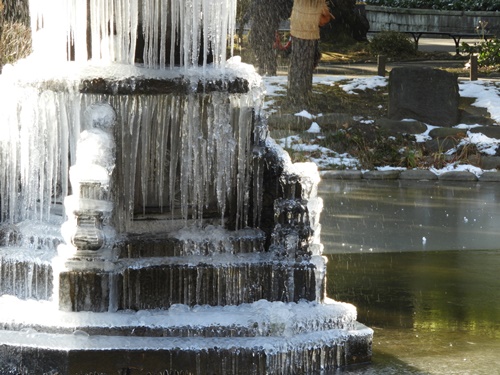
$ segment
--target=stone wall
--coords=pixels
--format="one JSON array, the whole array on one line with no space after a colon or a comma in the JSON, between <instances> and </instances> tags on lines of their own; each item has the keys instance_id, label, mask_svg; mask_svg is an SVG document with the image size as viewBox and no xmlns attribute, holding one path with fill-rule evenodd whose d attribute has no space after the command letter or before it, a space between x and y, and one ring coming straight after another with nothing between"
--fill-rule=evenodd
<instances>
[{"instance_id":1,"label":"stone wall","mask_svg":"<svg viewBox=\"0 0 500 375\"><path fill-rule=\"evenodd\" d=\"M488 21L487 33L494 34L498 37L500 36L500 12L482 12L460 11L439 11L427 9L389 8L391 7L372 6L366 5L366 12L370 25L370 31L390 30L395 31L449 32L454 33L476 33L475 27L482 21Z\"/></svg>"}]
</instances>

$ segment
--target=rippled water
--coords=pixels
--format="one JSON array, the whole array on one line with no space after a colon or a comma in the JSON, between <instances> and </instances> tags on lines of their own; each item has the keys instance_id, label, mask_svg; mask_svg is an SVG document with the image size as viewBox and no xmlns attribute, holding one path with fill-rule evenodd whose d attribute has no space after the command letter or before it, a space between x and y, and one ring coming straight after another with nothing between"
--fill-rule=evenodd
<instances>
[{"instance_id":1,"label":"rippled water","mask_svg":"<svg viewBox=\"0 0 500 375\"><path fill-rule=\"evenodd\" d=\"M323 242L329 255L327 287L328 294L333 298L355 304L358 309L358 320L374 328L373 364L338 371L347 374L494 374L500 372L500 283L498 276L500 269L500 242L495 242L500 224L497 197L500 197L500 187L495 184L445 184L427 183L412 187L408 184L399 182L369 183L363 182L346 183L326 181L322 183L321 192L326 204L323 219ZM440 242L442 251L428 250L419 243L410 247L409 238L423 236L430 238L427 243ZM325 222L324 217L329 215L335 224L335 228ZM425 232L416 233L425 217ZM449 218L447 223L440 220L443 215ZM456 238L465 229L468 234ZM400 215L402 207L407 214Z\"/></svg>"}]
</instances>

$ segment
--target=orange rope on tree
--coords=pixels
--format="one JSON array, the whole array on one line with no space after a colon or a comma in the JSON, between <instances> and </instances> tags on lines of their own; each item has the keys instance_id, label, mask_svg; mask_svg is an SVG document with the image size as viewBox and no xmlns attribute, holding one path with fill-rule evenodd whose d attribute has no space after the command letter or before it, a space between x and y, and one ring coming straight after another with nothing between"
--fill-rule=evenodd
<instances>
[{"instance_id":1,"label":"orange rope on tree","mask_svg":"<svg viewBox=\"0 0 500 375\"><path fill-rule=\"evenodd\" d=\"M281 51L287 51L290 49L291 45L291 39L288 40L286 44L283 45L281 40L281 36L279 32L276 32L275 37L275 41L273 45L273 48Z\"/></svg>"},{"instance_id":2,"label":"orange rope on tree","mask_svg":"<svg viewBox=\"0 0 500 375\"><path fill-rule=\"evenodd\" d=\"M321 27L327 24L332 20L336 18L331 14L331 13L329 8L325 1L324 5L321 12L319 26Z\"/></svg>"}]
</instances>

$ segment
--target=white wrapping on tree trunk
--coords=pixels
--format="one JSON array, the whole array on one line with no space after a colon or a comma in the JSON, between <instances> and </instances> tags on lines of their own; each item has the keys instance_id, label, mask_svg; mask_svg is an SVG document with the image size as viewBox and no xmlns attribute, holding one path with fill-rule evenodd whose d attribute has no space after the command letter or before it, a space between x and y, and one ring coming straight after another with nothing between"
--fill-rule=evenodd
<instances>
[{"instance_id":1,"label":"white wrapping on tree trunk","mask_svg":"<svg viewBox=\"0 0 500 375\"><path fill-rule=\"evenodd\" d=\"M295 0L292 11L291 20L291 35L297 38L308 40L316 40L320 39L319 24L322 10L326 5L326 0Z\"/></svg>"}]
</instances>

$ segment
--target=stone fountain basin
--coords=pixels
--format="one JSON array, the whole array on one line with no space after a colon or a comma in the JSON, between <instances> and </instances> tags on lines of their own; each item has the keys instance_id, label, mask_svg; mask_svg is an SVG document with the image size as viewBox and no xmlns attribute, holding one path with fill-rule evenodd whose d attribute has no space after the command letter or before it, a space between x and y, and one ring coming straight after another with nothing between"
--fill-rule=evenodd
<instances>
[{"instance_id":1,"label":"stone fountain basin","mask_svg":"<svg viewBox=\"0 0 500 375\"><path fill-rule=\"evenodd\" d=\"M33 334L49 334L72 335L76 337L87 337L104 335L109 336L152 337L260 337L289 336L314 332L320 330L354 330L356 326L356 310L353 305L328 299L322 304L304 301L296 303L271 302L262 300L249 304L242 304L238 306L210 306L206 305L190 307L186 305L176 304L167 309L158 309L135 311L128 310L98 313L88 312L69 312L59 311L55 303L48 301L21 300L11 296L2 296L0 300L0 322L3 331L18 331ZM38 314L32 314L35 309Z\"/></svg>"},{"instance_id":2,"label":"stone fountain basin","mask_svg":"<svg viewBox=\"0 0 500 375\"><path fill-rule=\"evenodd\" d=\"M47 300L57 298L65 311L85 311L104 312L109 310L110 302L113 310L136 310L167 308L177 304L222 306L252 303L261 299L284 302L315 301L320 302L323 298L325 260L318 254L308 259L300 260L278 257L271 252L264 251L265 234L261 231L254 229L231 231L209 226L205 230L185 228L173 233L148 233L124 234L112 249L114 262L78 261L77 267L64 261L57 253L58 244L62 242L60 237L46 238L34 235L35 229L30 232L18 232L16 240L8 247L0 248L0 271L5 281L0 286L0 293L16 296L23 299ZM92 290L92 299L88 297L84 290ZM51 248L36 248L49 242Z\"/></svg>"},{"instance_id":3,"label":"stone fountain basin","mask_svg":"<svg viewBox=\"0 0 500 375\"><path fill-rule=\"evenodd\" d=\"M147 94L173 94L204 93L216 91L228 92L233 94L246 93L253 88L260 88L262 83L261 77L256 74L253 66L243 63L237 58L229 59L222 70L211 66L207 67L180 68L163 70L147 68L137 65L130 65L115 63L104 64L95 62L79 63L74 62L54 63L44 65L36 59L30 58L17 62L15 66L5 66L3 70L2 81L22 87L34 87L40 90L51 90L59 92L76 91L87 93L116 95Z\"/></svg>"},{"instance_id":4,"label":"stone fountain basin","mask_svg":"<svg viewBox=\"0 0 500 375\"><path fill-rule=\"evenodd\" d=\"M370 359L372 330L356 322L356 309L352 305L329 300L322 304L302 301L297 303L270 302L263 300L250 304L220 307L176 305L167 310L122 311L118 313L62 312L51 302L22 301L11 297L1 297L0 302L0 370L8 370L9 366L35 368L41 371L58 371L62 373L82 373L98 371L111 374L126 369L135 374L150 373L154 371L191 371L195 373L224 373L243 374L292 373L292 363L300 366L307 374L349 364L365 362ZM8 363L1 358L15 358Z\"/></svg>"}]
</instances>

